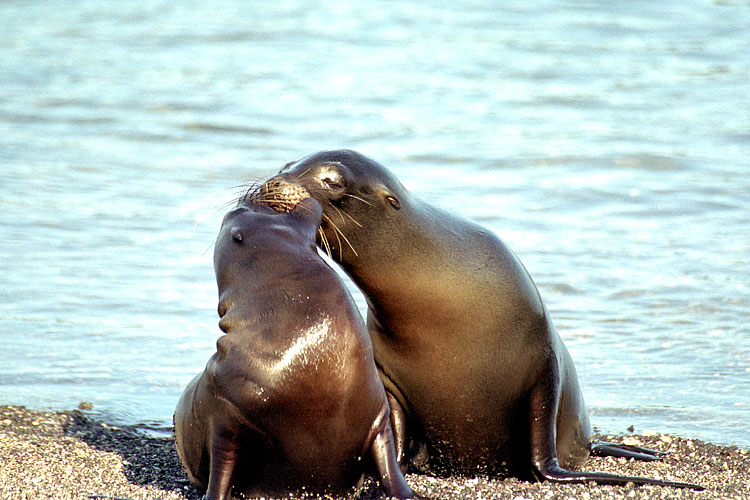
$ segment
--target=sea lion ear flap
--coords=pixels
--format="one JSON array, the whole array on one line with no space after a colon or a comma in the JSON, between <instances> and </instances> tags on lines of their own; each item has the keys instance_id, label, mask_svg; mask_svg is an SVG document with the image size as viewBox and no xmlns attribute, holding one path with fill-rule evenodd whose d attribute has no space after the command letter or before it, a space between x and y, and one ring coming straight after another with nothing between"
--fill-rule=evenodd
<instances>
[{"instance_id":1,"label":"sea lion ear flap","mask_svg":"<svg viewBox=\"0 0 750 500\"><path fill-rule=\"evenodd\" d=\"M401 207L401 203L397 194L384 183L379 183L369 186L365 185L361 192L366 193L373 193L372 199L380 200L385 208L392 208L399 211Z\"/></svg>"},{"instance_id":2,"label":"sea lion ear flap","mask_svg":"<svg viewBox=\"0 0 750 500\"><path fill-rule=\"evenodd\" d=\"M401 206L400 202L395 196L391 195L387 195L386 197L386 201L396 210L400 210Z\"/></svg>"},{"instance_id":3,"label":"sea lion ear flap","mask_svg":"<svg viewBox=\"0 0 750 500\"><path fill-rule=\"evenodd\" d=\"M385 185L380 185L377 190L382 198L389 206L395 210L401 210L401 202L398 196L394 194L392 190L388 189Z\"/></svg>"}]
</instances>

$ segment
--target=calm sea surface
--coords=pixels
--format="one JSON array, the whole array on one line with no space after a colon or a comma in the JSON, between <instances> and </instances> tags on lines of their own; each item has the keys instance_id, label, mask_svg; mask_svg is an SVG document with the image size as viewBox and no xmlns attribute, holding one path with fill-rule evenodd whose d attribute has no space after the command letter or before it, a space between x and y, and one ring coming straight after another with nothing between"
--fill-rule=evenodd
<instances>
[{"instance_id":1,"label":"calm sea surface","mask_svg":"<svg viewBox=\"0 0 750 500\"><path fill-rule=\"evenodd\" d=\"M576 364L594 425L602 432L660 431L727 444L750 446L750 51L750 5L747 1L517 2L438 2L394 1L362 3L282 1L255 8L252 2L157 1L135 2L5 0L0 7L0 403L43 409L72 409L82 401L93 402L93 414L113 422L168 432L176 401L188 380L204 367L218 336L212 246L223 213L243 182L269 177L287 162L321 149L349 147L370 155L392 169L412 192L490 227L514 249L533 275Z\"/></svg>"}]
</instances>

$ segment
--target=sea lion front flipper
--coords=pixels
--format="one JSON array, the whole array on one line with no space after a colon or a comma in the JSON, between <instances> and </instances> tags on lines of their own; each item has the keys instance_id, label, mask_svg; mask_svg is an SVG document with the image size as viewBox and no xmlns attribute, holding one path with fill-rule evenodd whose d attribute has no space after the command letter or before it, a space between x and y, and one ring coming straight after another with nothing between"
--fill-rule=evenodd
<instances>
[{"instance_id":1,"label":"sea lion front flipper","mask_svg":"<svg viewBox=\"0 0 750 500\"><path fill-rule=\"evenodd\" d=\"M532 389L530 399L530 441L533 472L538 479L564 483L585 483L591 481L599 484L610 485L624 485L630 482L639 485L651 485L700 490L704 490L702 486L693 484L630 476L621 476L600 472L591 472L573 471L562 468L558 463L556 448L556 420L560 397L560 388L559 367L553 359L549 364L547 373L540 377L540 382Z\"/></svg>"},{"instance_id":2,"label":"sea lion front flipper","mask_svg":"<svg viewBox=\"0 0 750 500\"><path fill-rule=\"evenodd\" d=\"M370 453L377 468L381 485L387 497L391 497L399 499L416 499L421 498L413 492L407 483L397 461L391 422L389 418L385 418L380 425L380 429L376 434L370 449Z\"/></svg>"},{"instance_id":3,"label":"sea lion front flipper","mask_svg":"<svg viewBox=\"0 0 750 500\"><path fill-rule=\"evenodd\" d=\"M394 446L397 460L403 473L406 473L408 466L408 460L405 456L408 438L407 431L407 417L405 412L400 404L395 397L391 393L386 391L387 398L390 409L390 420L392 433L394 438Z\"/></svg>"},{"instance_id":4,"label":"sea lion front flipper","mask_svg":"<svg viewBox=\"0 0 750 500\"><path fill-rule=\"evenodd\" d=\"M210 471L207 491L204 497L207 500L231 500L232 477L238 454L238 447L236 437L232 432L219 428L215 422L211 424L209 448L210 454Z\"/></svg>"},{"instance_id":5,"label":"sea lion front flipper","mask_svg":"<svg viewBox=\"0 0 750 500\"><path fill-rule=\"evenodd\" d=\"M590 449L591 454L599 457L610 456L624 458L630 458L642 461L651 461L660 460L666 453L660 451L642 447L615 443L600 441L591 442Z\"/></svg>"}]
</instances>

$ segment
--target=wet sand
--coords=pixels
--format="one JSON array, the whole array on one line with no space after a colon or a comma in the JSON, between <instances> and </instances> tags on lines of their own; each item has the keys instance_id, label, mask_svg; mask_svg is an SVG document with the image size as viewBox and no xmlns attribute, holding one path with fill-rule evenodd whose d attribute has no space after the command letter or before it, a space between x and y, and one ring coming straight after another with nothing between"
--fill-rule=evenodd
<instances>
[{"instance_id":1,"label":"wet sand","mask_svg":"<svg viewBox=\"0 0 750 500\"><path fill-rule=\"evenodd\" d=\"M188 483L177 458L173 439L146 436L132 429L115 426L87 417L82 411L40 412L12 406L0 406L0 499L92 499L110 500L137 499L199 499L203 493ZM661 462L645 463L613 458L590 458L584 469L696 483L706 487L705 492L648 486L636 487L632 485L621 487L522 482L515 479L459 478L440 478L408 473L407 480L418 493L438 499L506 499L510 500L565 499L595 500L600 499L750 499L750 452L734 447L724 447L679 437L658 434L645 436L601 436L606 440L644 445L670 454ZM369 480L357 496L361 499L378 497L378 488Z\"/></svg>"}]
</instances>

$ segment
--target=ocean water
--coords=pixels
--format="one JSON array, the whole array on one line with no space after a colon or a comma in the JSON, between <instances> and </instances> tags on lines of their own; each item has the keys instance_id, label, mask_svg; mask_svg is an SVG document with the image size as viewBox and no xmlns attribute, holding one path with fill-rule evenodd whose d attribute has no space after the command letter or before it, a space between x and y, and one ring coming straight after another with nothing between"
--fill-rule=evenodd
<instances>
[{"instance_id":1,"label":"ocean water","mask_svg":"<svg viewBox=\"0 0 750 500\"><path fill-rule=\"evenodd\" d=\"M7 1L0 6L0 403L43 409L71 409L83 401L94 403L90 413L113 422L167 433L177 397L213 352L218 334L212 247L223 214L244 183L273 175L284 163L322 149L345 147L359 150L391 168L412 192L491 228L513 248L530 271L574 360L595 427L602 432L661 431L722 444L750 446L750 39L750 6L746 1L580 2L442 2L388 1L360 4L284 0L263 6L235 0L212 5L196 2Z\"/></svg>"}]
</instances>

